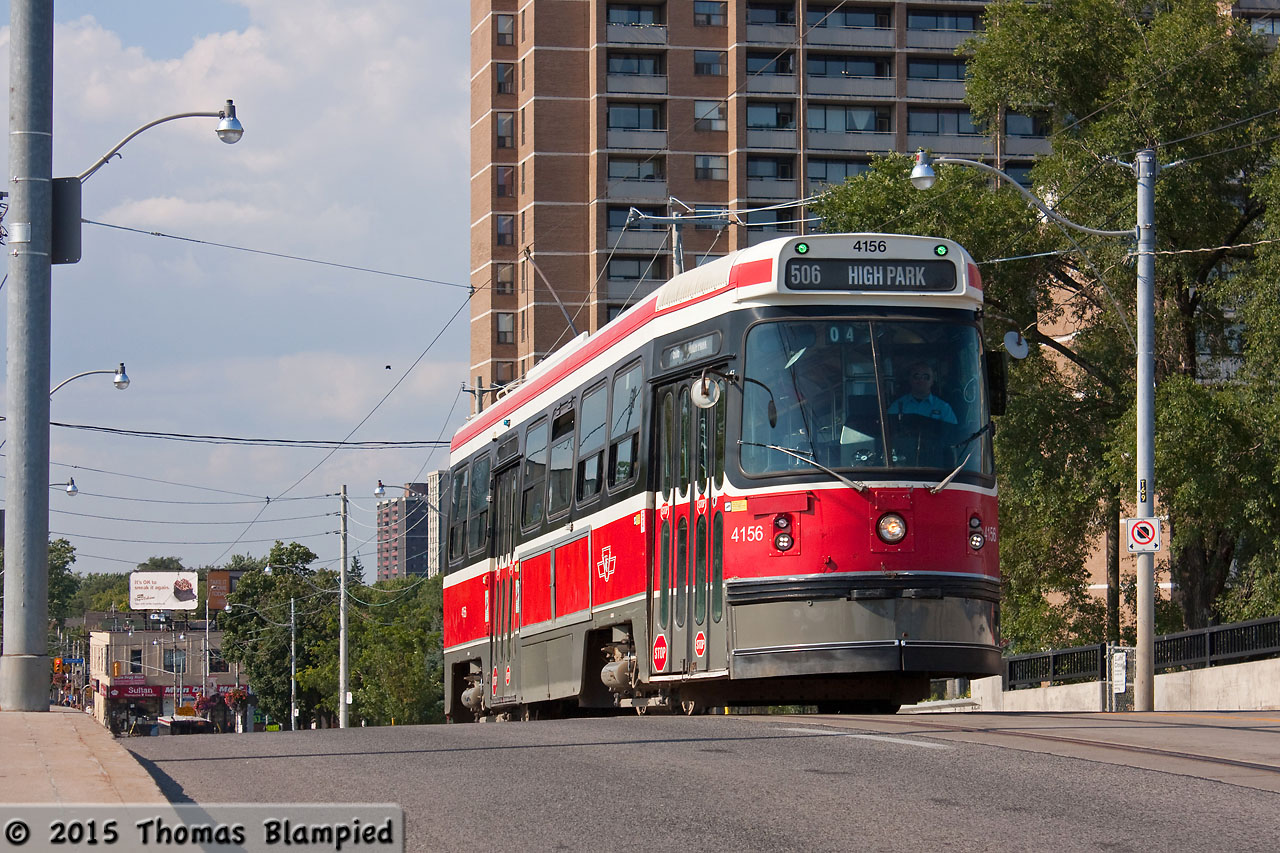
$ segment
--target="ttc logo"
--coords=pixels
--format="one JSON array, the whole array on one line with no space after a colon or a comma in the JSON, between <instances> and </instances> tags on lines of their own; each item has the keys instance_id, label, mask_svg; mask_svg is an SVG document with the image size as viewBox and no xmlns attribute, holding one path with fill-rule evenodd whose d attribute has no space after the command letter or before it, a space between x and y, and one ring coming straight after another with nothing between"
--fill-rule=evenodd
<instances>
[{"instance_id":1,"label":"ttc logo","mask_svg":"<svg viewBox=\"0 0 1280 853\"><path fill-rule=\"evenodd\" d=\"M606 546L602 549L601 556L601 560L597 565L597 573L600 578L606 582L610 580L615 571L616 558L611 555L611 546Z\"/></svg>"}]
</instances>

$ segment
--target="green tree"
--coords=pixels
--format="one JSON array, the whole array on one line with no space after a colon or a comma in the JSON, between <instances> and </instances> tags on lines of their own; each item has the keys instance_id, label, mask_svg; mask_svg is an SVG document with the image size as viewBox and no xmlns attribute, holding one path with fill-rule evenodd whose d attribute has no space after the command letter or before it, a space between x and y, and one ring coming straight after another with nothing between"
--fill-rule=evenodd
<instances>
[{"instance_id":1,"label":"green tree","mask_svg":"<svg viewBox=\"0 0 1280 853\"><path fill-rule=\"evenodd\" d=\"M1185 624L1205 625L1236 564L1248 578L1265 566L1267 531L1276 529L1276 456L1258 453L1275 445L1277 409L1250 407L1274 397L1274 356L1268 364L1253 334L1245 353L1247 388L1206 370L1232 352L1232 324L1275 333L1278 324L1243 282L1259 283L1266 251L1244 246L1268 234L1267 203L1277 196L1269 146L1257 143L1277 134L1280 99L1274 63L1245 22L1222 15L1209 0L1148 3L1078 0L1033 4L1004 0L988 6L984 34L969 43L967 96L976 120L995 128L1005 110L1049 114L1055 129L1052 153L1040 159L1032 172L1037 191L1073 221L1113 231L1133 223L1135 179L1106 156L1131 159L1136 149L1157 145L1161 162L1184 161L1163 173L1157 184L1157 480L1159 503L1172 522L1170 570ZM1012 370L1010 408L995 438L1002 492L1001 553L1005 583L1004 632L1018 649L1095 639L1101 635L1100 612L1084 590L1086 549L1137 491L1133 476L1134 273L1124 241L1064 236L1013 209L1023 202L1007 187L991 187L975 172L941 165L933 192L915 195L906 182L904 158L889 158L830 194L818 207L830 230L891 230L954 237L981 262L1057 250L1061 255L982 266L991 338L1017 327L1038 347ZM1068 339L1051 337L1065 325L1074 331Z\"/></svg>"}]
</instances>

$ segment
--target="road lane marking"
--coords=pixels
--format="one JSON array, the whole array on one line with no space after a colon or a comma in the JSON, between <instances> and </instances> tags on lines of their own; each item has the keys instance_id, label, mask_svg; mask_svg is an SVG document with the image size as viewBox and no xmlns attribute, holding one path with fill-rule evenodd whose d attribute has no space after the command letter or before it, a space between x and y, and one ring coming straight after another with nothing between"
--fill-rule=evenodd
<instances>
[{"instance_id":1,"label":"road lane marking","mask_svg":"<svg viewBox=\"0 0 1280 853\"><path fill-rule=\"evenodd\" d=\"M824 729L797 728L789 727L782 730L792 732L833 737L843 737L884 742L894 744L914 746L928 749L947 750L953 747L942 744L887 736L867 734L852 734Z\"/></svg>"}]
</instances>

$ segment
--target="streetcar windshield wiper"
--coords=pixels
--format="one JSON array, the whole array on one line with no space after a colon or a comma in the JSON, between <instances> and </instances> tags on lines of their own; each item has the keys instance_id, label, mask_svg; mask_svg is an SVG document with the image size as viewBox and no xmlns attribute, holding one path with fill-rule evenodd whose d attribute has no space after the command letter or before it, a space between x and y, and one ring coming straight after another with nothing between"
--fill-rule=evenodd
<instances>
[{"instance_id":1,"label":"streetcar windshield wiper","mask_svg":"<svg viewBox=\"0 0 1280 853\"><path fill-rule=\"evenodd\" d=\"M929 489L931 494L937 494L947 486L963 469L972 455L971 450L954 470L935 486Z\"/></svg>"},{"instance_id":2,"label":"streetcar windshield wiper","mask_svg":"<svg viewBox=\"0 0 1280 853\"><path fill-rule=\"evenodd\" d=\"M784 453L808 464L830 475L859 492L864 492L867 488L866 484L851 480L832 469L817 462L811 456L807 456L793 450L777 445L752 442L739 439L737 444L769 449Z\"/></svg>"},{"instance_id":3,"label":"streetcar windshield wiper","mask_svg":"<svg viewBox=\"0 0 1280 853\"><path fill-rule=\"evenodd\" d=\"M950 446L956 449L960 449L966 446L989 431L994 431L994 421L988 420L983 426L966 438Z\"/></svg>"}]
</instances>

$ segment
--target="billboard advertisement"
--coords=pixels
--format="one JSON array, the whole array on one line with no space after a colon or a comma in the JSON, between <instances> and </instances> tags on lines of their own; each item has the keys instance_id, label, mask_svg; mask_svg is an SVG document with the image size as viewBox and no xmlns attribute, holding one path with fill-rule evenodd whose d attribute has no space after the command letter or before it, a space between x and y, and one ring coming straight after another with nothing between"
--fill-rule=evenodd
<instances>
[{"instance_id":1,"label":"billboard advertisement","mask_svg":"<svg viewBox=\"0 0 1280 853\"><path fill-rule=\"evenodd\" d=\"M195 610L197 606L198 572L184 572L137 571L130 574L130 608L134 610Z\"/></svg>"},{"instance_id":2,"label":"billboard advertisement","mask_svg":"<svg viewBox=\"0 0 1280 853\"><path fill-rule=\"evenodd\" d=\"M226 610L227 597L230 593L230 570L210 570L208 573L206 593L208 597L210 610Z\"/></svg>"}]
</instances>

